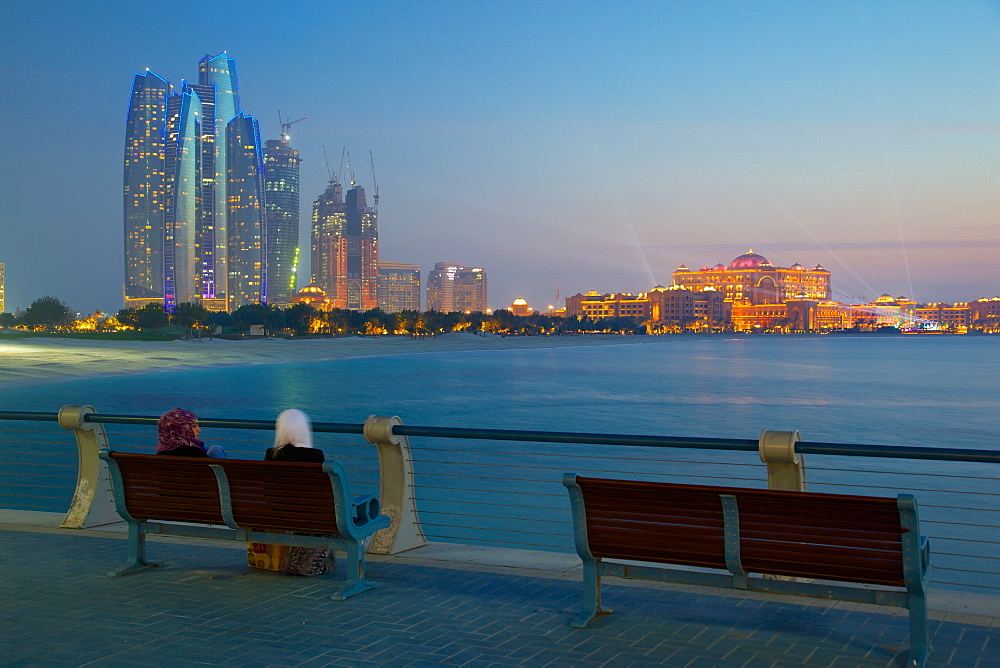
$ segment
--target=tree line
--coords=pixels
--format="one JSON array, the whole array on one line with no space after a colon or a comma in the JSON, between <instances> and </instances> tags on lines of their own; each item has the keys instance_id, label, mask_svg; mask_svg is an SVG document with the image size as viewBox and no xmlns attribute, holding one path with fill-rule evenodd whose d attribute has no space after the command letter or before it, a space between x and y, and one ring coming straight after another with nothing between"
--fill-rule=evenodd
<instances>
[{"instance_id":1,"label":"tree line","mask_svg":"<svg viewBox=\"0 0 1000 668\"><path fill-rule=\"evenodd\" d=\"M244 304L230 313L209 311L199 303L178 303L172 313L165 311L161 303L151 303L141 307L124 308L108 318L99 313L77 320L66 304L55 297L45 296L35 301L18 317L8 313L0 314L0 327L17 327L30 330L82 331L87 330L119 331L123 329L157 333L165 336L171 328L176 335L183 332L190 336L212 333L246 335L258 328L266 336L363 336L396 335L423 336L458 331L507 335L536 335L602 333L637 333L645 330L634 317L594 319L583 317L566 317L543 314L520 316L506 310L473 313L406 310L390 314L379 309L364 311L343 309L319 310L301 302L284 308L262 303Z\"/></svg>"}]
</instances>

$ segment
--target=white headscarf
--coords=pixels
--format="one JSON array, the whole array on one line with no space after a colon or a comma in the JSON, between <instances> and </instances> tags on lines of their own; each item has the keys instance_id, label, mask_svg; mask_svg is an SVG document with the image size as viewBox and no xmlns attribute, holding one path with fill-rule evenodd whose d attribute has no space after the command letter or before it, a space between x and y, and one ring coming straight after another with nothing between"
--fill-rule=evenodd
<instances>
[{"instance_id":1,"label":"white headscarf","mask_svg":"<svg viewBox=\"0 0 1000 668\"><path fill-rule=\"evenodd\" d=\"M289 444L299 447L312 447L311 424L309 417L299 409L289 409L280 413L276 421L274 446L278 447Z\"/></svg>"}]
</instances>

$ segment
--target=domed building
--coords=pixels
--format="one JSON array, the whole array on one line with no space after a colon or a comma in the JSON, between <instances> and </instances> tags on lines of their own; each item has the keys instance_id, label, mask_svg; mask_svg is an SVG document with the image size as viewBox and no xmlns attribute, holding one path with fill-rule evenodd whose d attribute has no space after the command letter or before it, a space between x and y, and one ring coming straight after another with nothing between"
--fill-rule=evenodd
<instances>
[{"instance_id":1,"label":"domed building","mask_svg":"<svg viewBox=\"0 0 1000 668\"><path fill-rule=\"evenodd\" d=\"M304 303L318 310L329 310L330 302L325 293L318 285L310 284L298 291L292 301L293 304L298 303Z\"/></svg>"},{"instance_id":2,"label":"domed building","mask_svg":"<svg viewBox=\"0 0 1000 668\"><path fill-rule=\"evenodd\" d=\"M718 264L695 271L682 265L673 274L673 283L698 292L710 287L725 294L725 299L735 305L748 304L756 305L781 304L790 299L801 298L820 300L829 300L831 295L830 282L830 272L818 265L813 270L807 270L797 263L787 268L774 266L766 257L749 249L747 253L737 256L727 265Z\"/></svg>"},{"instance_id":3,"label":"domed building","mask_svg":"<svg viewBox=\"0 0 1000 668\"><path fill-rule=\"evenodd\" d=\"M787 268L775 266L764 256L751 250L738 256L726 265L719 264L694 270L682 265L673 274L674 284L695 292L715 290L723 294L727 303L731 305L732 326L738 331L813 331L825 329L837 329L850 326L849 313L831 301L830 272L821 266L808 269L797 263Z\"/></svg>"}]
</instances>

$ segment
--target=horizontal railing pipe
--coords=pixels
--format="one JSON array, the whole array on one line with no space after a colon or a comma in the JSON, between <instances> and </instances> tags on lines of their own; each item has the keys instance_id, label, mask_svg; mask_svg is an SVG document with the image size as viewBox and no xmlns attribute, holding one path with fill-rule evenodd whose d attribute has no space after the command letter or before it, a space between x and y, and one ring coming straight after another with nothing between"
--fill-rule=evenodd
<instances>
[{"instance_id":1,"label":"horizontal railing pipe","mask_svg":"<svg viewBox=\"0 0 1000 668\"><path fill-rule=\"evenodd\" d=\"M747 451L757 452L759 443L755 440L644 436L613 434L485 429L451 428L401 425L393 428L393 434L411 436L519 441L609 445L620 445L654 447L690 448Z\"/></svg>"},{"instance_id":2,"label":"horizontal railing pipe","mask_svg":"<svg viewBox=\"0 0 1000 668\"><path fill-rule=\"evenodd\" d=\"M402 436L559 443L744 451L758 451L758 440L645 436L616 434L438 427L407 425L394 425L391 433ZM1000 451L913 446L895 446L801 441L795 444L795 452L803 454L941 460L986 463L1000 463ZM198 418L202 427L242 429L273 430L274 422L270 420L245 420ZM126 415L88 414L83 419L88 422L111 424L155 425L159 418ZM312 424L314 432L353 434L363 434L364 424L317 422ZM21 420L56 421L58 417L54 413L0 411L0 419Z\"/></svg>"},{"instance_id":3,"label":"horizontal railing pipe","mask_svg":"<svg viewBox=\"0 0 1000 668\"><path fill-rule=\"evenodd\" d=\"M198 422L201 427L218 428L243 429L274 430L274 420L223 419L205 418L199 417ZM109 424L146 425L154 425L158 423L159 417L149 417L101 414L89 414L83 419L88 422ZM363 424L337 423L317 422L312 424L313 432L363 434ZM6 413L0 411L0 419L5 419ZM32 418L16 418L12 417L8 419L34 419Z\"/></svg>"},{"instance_id":4,"label":"horizontal railing pipe","mask_svg":"<svg viewBox=\"0 0 1000 668\"><path fill-rule=\"evenodd\" d=\"M796 444L796 452L803 454L897 458L996 463L1000 463L1000 451L991 451L968 449L923 447L917 446L889 446L811 442L800 442Z\"/></svg>"}]
</instances>

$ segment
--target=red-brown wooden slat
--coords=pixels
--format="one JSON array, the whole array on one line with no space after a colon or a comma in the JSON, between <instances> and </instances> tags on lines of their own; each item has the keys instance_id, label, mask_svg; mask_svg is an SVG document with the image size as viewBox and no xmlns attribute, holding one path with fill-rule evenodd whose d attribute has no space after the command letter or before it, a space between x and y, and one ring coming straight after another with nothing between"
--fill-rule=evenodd
<instances>
[{"instance_id":1,"label":"red-brown wooden slat","mask_svg":"<svg viewBox=\"0 0 1000 668\"><path fill-rule=\"evenodd\" d=\"M583 491L589 543L594 556L725 568L721 494L729 494L737 498L742 563L746 571L902 586L901 529L896 499L886 498L661 483L641 481L619 481L577 477L577 481Z\"/></svg>"}]
</instances>

